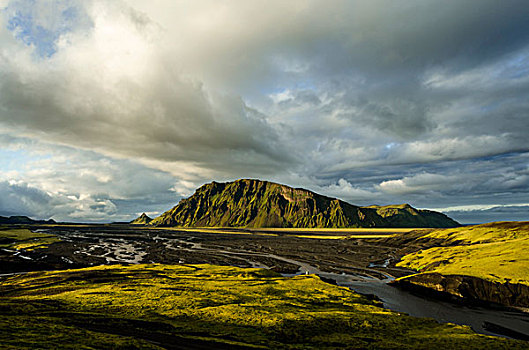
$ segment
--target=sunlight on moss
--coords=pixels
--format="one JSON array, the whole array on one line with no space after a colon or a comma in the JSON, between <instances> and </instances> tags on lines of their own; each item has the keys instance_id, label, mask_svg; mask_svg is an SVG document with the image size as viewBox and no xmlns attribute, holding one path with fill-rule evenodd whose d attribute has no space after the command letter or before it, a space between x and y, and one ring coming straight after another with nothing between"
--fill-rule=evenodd
<instances>
[{"instance_id":1,"label":"sunlight on moss","mask_svg":"<svg viewBox=\"0 0 529 350\"><path fill-rule=\"evenodd\" d=\"M451 245L423 250L404 256L397 265L415 270L419 272L440 273L446 275L464 275L476 277L495 282L502 282L518 283L529 285L529 257L526 252L529 251L529 223L496 223L453 229L436 230L423 236L422 238L437 239Z\"/></svg>"},{"instance_id":2,"label":"sunlight on moss","mask_svg":"<svg viewBox=\"0 0 529 350\"><path fill-rule=\"evenodd\" d=\"M0 248L19 249L32 250L30 249L44 248L53 243L61 240L55 235L41 233L37 232L33 232L27 229L5 229L0 231Z\"/></svg>"},{"instance_id":3,"label":"sunlight on moss","mask_svg":"<svg viewBox=\"0 0 529 350\"><path fill-rule=\"evenodd\" d=\"M26 340L31 341L32 334L43 337L42 327L52 326L62 343L56 343L65 347L75 341L75 337L69 335L69 329L75 325L73 335L101 330L102 323L110 322L122 341L130 342L130 327L136 329L134 335L138 343L129 347L143 348L143 340L156 336L162 339L178 336L191 341L204 341L237 345L279 348L304 348L308 346L319 348L345 347L362 348L423 348L426 341L434 349L439 344L447 344L451 348L491 347L504 346L515 348L523 343L474 334L468 327L439 324L433 320L415 318L380 308L377 304L345 288L326 284L315 275L308 275L286 278L265 269L245 269L207 265L148 265L104 266L74 270L30 273L6 278L0 287L0 307L3 322L32 329ZM11 334L1 329L0 342L15 342L20 333ZM101 335L98 341L113 343L113 339ZM45 341L54 342L49 336ZM146 331L152 324L153 330Z\"/></svg>"}]
</instances>

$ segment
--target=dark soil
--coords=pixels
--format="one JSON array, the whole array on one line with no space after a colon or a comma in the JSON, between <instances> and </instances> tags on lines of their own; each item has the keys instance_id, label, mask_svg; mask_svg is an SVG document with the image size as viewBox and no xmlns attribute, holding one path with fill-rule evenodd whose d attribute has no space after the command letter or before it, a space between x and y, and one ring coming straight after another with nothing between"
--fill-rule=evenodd
<instances>
[{"instance_id":1,"label":"dark soil","mask_svg":"<svg viewBox=\"0 0 529 350\"><path fill-rule=\"evenodd\" d=\"M371 263L379 264L388 259L393 260L398 248L383 241L370 239L310 239L293 237L294 233L269 236L254 234L234 234L203 232L192 232L134 227L123 225L58 226L48 227L44 225L29 227L33 229L46 229L48 233L55 234L62 240L45 248L23 251L18 256L11 252L0 250L0 274L28 271L78 268L104 264L131 263L197 264L205 263L243 267L264 266L282 273L296 273L299 266L264 255L271 254L307 263L327 272L358 274L368 273L374 277L383 277L377 271L397 277L409 274L408 270L392 267L382 267L368 268ZM118 254L119 247L134 250ZM195 244L200 244L201 249L196 249Z\"/></svg>"}]
</instances>

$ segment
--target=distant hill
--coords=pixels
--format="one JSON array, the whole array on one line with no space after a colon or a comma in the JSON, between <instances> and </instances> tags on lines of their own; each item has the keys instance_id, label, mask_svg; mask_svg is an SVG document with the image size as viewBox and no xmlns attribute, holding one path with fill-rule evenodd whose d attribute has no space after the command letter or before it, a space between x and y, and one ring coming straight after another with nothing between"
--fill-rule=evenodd
<instances>
[{"instance_id":1,"label":"distant hill","mask_svg":"<svg viewBox=\"0 0 529 350\"><path fill-rule=\"evenodd\" d=\"M408 204L402 204L398 205L379 206L373 205L364 208L376 210L377 214L386 220L388 225L391 227L414 227L447 228L460 226L460 224L442 213L428 210L414 208Z\"/></svg>"},{"instance_id":2,"label":"distant hill","mask_svg":"<svg viewBox=\"0 0 529 350\"><path fill-rule=\"evenodd\" d=\"M272 182L249 179L243 179L232 182L224 183L213 182L202 186L190 197L182 200L179 204L151 221L149 225L162 226L207 227L282 227L305 228L343 228L366 227L457 227L458 223L443 214L431 211L415 209L408 205L359 207L335 198L325 196L300 188L294 188Z\"/></svg>"},{"instance_id":3,"label":"distant hill","mask_svg":"<svg viewBox=\"0 0 529 350\"><path fill-rule=\"evenodd\" d=\"M56 223L53 219L45 220L34 220L26 216L14 216L6 217L0 216L0 224L56 224Z\"/></svg>"},{"instance_id":4,"label":"distant hill","mask_svg":"<svg viewBox=\"0 0 529 350\"><path fill-rule=\"evenodd\" d=\"M144 213L142 213L139 217L134 220L130 222L130 224L135 225L144 225L148 224L153 220L149 216Z\"/></svg>"}]
</instances>

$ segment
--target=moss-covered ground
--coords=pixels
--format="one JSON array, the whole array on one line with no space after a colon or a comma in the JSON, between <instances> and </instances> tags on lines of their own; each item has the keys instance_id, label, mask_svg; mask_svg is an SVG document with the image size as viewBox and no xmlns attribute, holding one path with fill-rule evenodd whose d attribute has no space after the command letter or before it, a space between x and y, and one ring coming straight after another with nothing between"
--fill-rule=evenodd
<instances>
[{"instance_id":1,"label":"moss-covered ground","mask_svg":"<svg viewBox=\"0 0 529 350\"><path fill-rule=\"evenodd\" d=\"M434 272L446 275L464 275L476 277L495 282L502 282L519 283L529 285L529 230L529 222L522 223L514 222L501 222L451 229L437 230L427 233L418 239L430 239L434 241L443 242L443 246L422 250L404 256L397 266L413 269L419 272Z\"/></svg>"},{"instance_id":2,"label":"moss-covered ground","mask_svg":"<svg viewBox=\"0 0 529 350\"><path fill-rule=\"evenodd\" d=\"M52 243L60 241L57 236L43 233L33 232L27 229L21 228L12 229L8 228L2 228L0 231L0 248L19 249L23 249L28 250L45 247Z\"/></svg>"},{"instance_id":3,"label":"moss-covered ground","mask_svg":"<svg viewBox=\"0 0 529 350\"><path fill-rule=\"evenodd\" d=\"M263 269L245 269L207 265L151 265L103 266L83 269L48 272L37 272L4 278L0 284L0 342L3 348L157 348L185 348L192 343L195 348L280 348L418 349L507 349L526 348L527 343L475 334L468 327L449 324L440 324L430 319L419 319L383 309L377 304L347 289L322 282L318 277L312 275L287 278Z\"/></svg>"}]
</instances>

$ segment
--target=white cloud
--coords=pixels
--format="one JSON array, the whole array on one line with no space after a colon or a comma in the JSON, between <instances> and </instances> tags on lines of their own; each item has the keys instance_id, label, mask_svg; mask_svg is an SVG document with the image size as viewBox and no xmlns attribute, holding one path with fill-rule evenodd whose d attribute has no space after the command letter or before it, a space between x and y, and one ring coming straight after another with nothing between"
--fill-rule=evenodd
<instances>
[{"instance_id":1,"label":"white cloud","mask_svg":"<svg viewBox=\"0 0 529 350\"><path fill-rule=\"evenodd\" d=\"M374 191L363 189L352 185L351 183L344 179L340 178L337 183L326 186L320 187L320 191L328 195L336 197L341 198L352 203L355 203L359 201L365 201L367 200L375 202L379 194Z\"/></svg>"},{"instance_id":2,"label":"white cloud","mask_svg":"<svg viewBox=\"0 0 529 350\"><path fill-rule=\"evenodd\" d=\"M423 173L395 180L382 181L377 187L381 191L391 194L398 194L400 195L414 193L424 193L437 190L446 189L452 185L457 185L458 184L453 182L458 179L453 176L447 176L438 174Z\"/></svg>"},{"instance_id":3,"label":"white cloud","mask_svg":"<svg viewBox=\"0 0 529 350\"><path fill-rule=\"evenodd\" d=\"M517 204L510 204L506 205L502 204L485 204L465 205L455 206L436 208L430 208L431 210L435 210L444 212L448 212L461 211L461 212L484 211L497 208L504 208L529 207L529 203L521 203Z\"/></svg>"},{"instance_id":4,"label":"white cloud","mask_svg":"<svg viewBox=\"0 0 529 350\"><path fill-rule=\"evenodd\" d=\"M116 221L129 220L135 211L150 209L164 210L179 200L181 196L172 190L178 180L168 173L152 169L131 161L108 158L95 153L17 138L4 138L4 145L0 136L4 155L9 155L9 151L15 151L17 157L24 157L24 166L17 171L0 171L0 182L4 181L3 198L10 198L0 203L0 215L14 215L16 208L27 215L42 218L52 217L57 220L65 220ZM20 200L12 199L20 195Z\"/></svg>"},{"instance_id":5,"label":"white cloud","mask_svg":"<svg viewBox=\"0 0 529 350\"><path fill-rule=\"evenodd\" d=\"M279 103L290 100L294 98L294 96L290 90L286 89L285 90L275 93L269 95L269 96L276 104Z\"/></svg>"}]
</instances>

